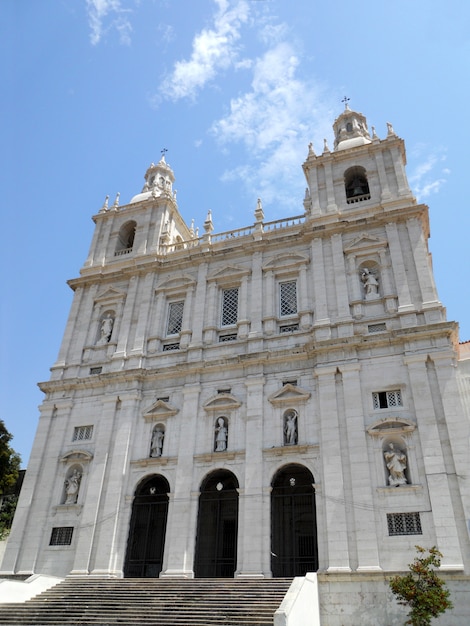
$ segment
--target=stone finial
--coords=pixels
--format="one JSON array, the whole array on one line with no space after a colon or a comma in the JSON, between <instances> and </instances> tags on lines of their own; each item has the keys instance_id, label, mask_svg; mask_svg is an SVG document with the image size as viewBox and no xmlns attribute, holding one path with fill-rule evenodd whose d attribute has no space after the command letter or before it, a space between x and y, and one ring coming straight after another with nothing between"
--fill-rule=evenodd
<instances>
[{"instance_id":1,"label":"stone finial","mask_svg":"<svg viewBox=\"0 0 470 626\"><path fill-rule=\"evenodd\" d=\"M214 230L212 219L212 215L211 210L208 210L207 216L205 221L204 224L204 229L206 233L210 233Z\"/></svg>"},{"instance_id":2,"label":"stone finial","mask_svg":"<svg viewBox=\"0 0 470 626\"><path fill-rule=\"evenodd\" d=\"M308 146L308 157L316 157L316 155L313 148L313 144L311 141Z\"/></svg>"},{"instance_id":3,"label":"stone finial","mask_svg":"<svg viewBox=\"0 0 470 626\"><path fill-rule=\"evenodd\" d=\"M387 136L396 136L396 134L391 123L387 122Z\"/></svg>"},{"instance_id":4,"label":"stone finial","mask_svg":"<svg viewBox=\"0 0 470 626\"><path fill-rule=\"evenodd\" d=\"M194 219L191 220L190 230L190 234L191 238L194 238L195 233L194 224Z\"/></svg>"},{"instance_id":5,"label":"stone finial","mask_svg":"<svg viewBox=\"0 0 470 626\"><path fill-rule=\"evenodd\" d=\"M254 213L256 222L262 222L264 219L264 213L261 200L259 197L257 201L257 206Z\"/></svg>"},{"instance_id":6,"label":"stone finial","mask_svg":"<svg viewBox=\"0 0 470 626\"><path fill-rule=\"evenodd\" d=\"M119 205L120 192L117 193L113 206L113 209L116 210L118 209Z\"/></svg>"},{"instance_id":7,"label":"stone finial","mask_svg":"<svg viewBox=\"0 0 470 626\"><path fill-rule=\"evenodd\" d=\"M325 153L329 153L330 151L328 146L327 139L324 139L324 151Z\"/></svg>"},{"instance_id":8,"label":"stone finial","mask_svg":"<svg viewBox=\"0 0 470 626\"><path fill-rule=\"evenodd\" d=\"M380 138L377 135L376 131L375 126L371 126L372 132L372 139L375 140Z\"/></svg>"},{"instance_id":9,"label":"stone finial","mask_svg":"<svg viewBox=\"0 0 470 626\"><path fill-rule=\"evenodd\" d=\"M108 211L108 207L109 195L106 195L105 200L101 208L100 212L104 212Z\"/></svg>"}]
</instances>

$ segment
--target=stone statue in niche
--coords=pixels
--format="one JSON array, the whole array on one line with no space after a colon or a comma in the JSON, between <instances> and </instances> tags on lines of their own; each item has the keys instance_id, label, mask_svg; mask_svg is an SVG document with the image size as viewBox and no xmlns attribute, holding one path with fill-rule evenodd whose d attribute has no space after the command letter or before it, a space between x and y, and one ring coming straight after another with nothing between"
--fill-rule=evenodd
<instances>
[{"instance_id":1,"label":"stone statue in niche","mask_svg":"<svg viewBox=\"0 0 470 626\"><path fill-rule=\"evenodd\" d=\"M377 279L375 275L366 267L362 271L361 276L361 280L364 286L364 290L366 298L373 297L378 295L378 290L379 284Z\"/></svg>"},{"instance_id":2,"label":"stone statue in niche","mask_svg":"<svg viewBox=\"0 0 470 626\"><path fill-rule=\"evenodd\" d=\"M101 323L100 332L100 337L96 345L104 345L109 343L111 336L113 328L114 322L114 318L108 313L103 319Z\"/></svg>"},{"instance_id":3,"label":"stone statue in niche","mask_svg":"<svg viewBox=\"0 0 470 626\"><path fill-rule=\"evenodd\" d=\"M384 452L384 457L389 473L388 481L390 486L395 487L402 485L407 484L407 480L405 476L405 472L407 465L407 459L405 453L395 447L393 443L389 443L389 449Z\"/></svg>"},{"instance_id":4,"label":"stone statue in niche","mask_svg":"<svg viewBox=\"0 0 470 626\"><path fill-rule=\"evenodd\" d=\"M285 413L284 418L284 445L293 445L297 444L297 414L295 410L290 410Z\"/></svg>"},{"instance_id":5,"label":"stone statue in niche","mask_svg":"<svg viewBox=\"0 0 470 626\"><path fill-rule=\"evenodd\" d=\"M150 457L154 458L162 456L164 436L164 432L162 428L157 426L153 431L152 435L150 453Z\"/></svg>"},{"instance_id":6,"label":"stone statue in niche","mask_svg":"<svg viewBox=\"0 0 470 626\"><path fill-rule=\"evenodd\" d=\"M215 452L225 451L227 448L227 437L228 433L224 418L219 416L215 430Z\"/></svg>"},{"instance_id":7,"label":"stone statue in niche","mask_svg":"<svg viewBox=\"0 0 470 626\"><path fill-rule=\"evenodd\" d=\"M65 492L66 496L65 500L65 504L74 504L77 502L80 485L82 474L75 468L71 476L65 480Z\"/></svg>"}]
</instances>

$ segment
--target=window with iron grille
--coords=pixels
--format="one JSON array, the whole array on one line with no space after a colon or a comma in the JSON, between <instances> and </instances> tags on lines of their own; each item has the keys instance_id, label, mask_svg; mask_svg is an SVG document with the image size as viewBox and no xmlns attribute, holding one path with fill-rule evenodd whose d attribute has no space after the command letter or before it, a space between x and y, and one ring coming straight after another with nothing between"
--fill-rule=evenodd
<instances>
[{"instance_id":1,"label":"window with iron grille","mask_svg":"<svg viewBox=\"0 0 470 626\"><path fill-rule=\"evenodd\" d=\"M299 330L299 325L297 324L291 324L289 325L285 325L279 326L279 332L280 334L287 333L291 333L295 332Z\"/></svg>"},{"instance_id":2,"label":"window with iron grille","mask_svg":"<svg viewBox=\"0 0 470 626\"><path fill-rule=\"evenodd\" d=\"M88 440L92 439L93 431L93 425L83 426L75 427L74 430L72 441L79 441Z\"/></svg>"},{"instance_id":3,"label":"window with iron grille","mask_svg":"<svg viewBox=\"0 0 470 626\"><path fill-rule=\"evenodd\" d=\"M230 334L220 335L218 339L220 343L221 342L225 342L236 341L238 338L237 333L234 333Z\"/></svg>"},{"instance_id":4,"label":"window with iron grille","mask_svg":"<svg viewBox=\"0 0 470 626\"><path fill-rule=\"evenodd\" d=\"M386 331L386 324L384 323L378 323L374 324L368 325L368 332L371 333L383 332Z\"/></svg>"},{"instance_id":5,"label":"window with iron grille","mask_svg":"<svg viewBox=\"0 0 470 626\"><path fill-rule=\"evenodd\" d=\"M297 313L297 285L296 281L289 281L287 282L283 282L279 284L280 289L279 293L280 297L280 317L292 315Z\"/></svg>"},{"instance_id":6,"label":"window with iron grille","mask_svg":"<svg viewBox=\"0 0 470 626\"><path fill-rule=\"evenodd\" d=\"M72 538L74 527L53 527L52 531L49 545L53 545L57 546L62 545L71 545Z\"/></svg>"},{"instance_id":7,"label":"window with iron grille","mask_svg":"<svg viewBox=\"0 0 470 626\"><path fill-rule=\"evenodd\" d=\"M422 530L419 512L413 512L411 513L395 513L387 514L387 518L388 532L390 536L403 535L422 535Z\"/></svg>"},{"instance_id":8,"label":"window with iron grille","mask_svg":"<svg viewBox=\"0 0 470 626\"><path fill-rule=\"evenodd\" d=\"M183 317L184 301L174 302L169 303L168 312L168 317L167 328L166 335L172 335L179 334L181 331Z\"/></svg>"},{"instance_id":9,"label":"window with iron grille","mask_svg":"<svg viewBox=\"0 0 470 626\"><path fill-rule=\"evenodd\" d=\"M375 392L372 394L373 398L373 405L374 409L382 409L387 408L402 407L402 398L400 390L392 390L390 391Z\"/></svg>"},{"instance_id":10,"label":"window with iron grille","mask_svg":"<svg viewBox=\"0 0 470 626\"><path fill-rule=\"evenodd\" d=\"M224 289L222 292L222 303L221 326L227 326L236 324L238 317L238 288L231 288L229 289Z\"/></svg>"},{"instance_id":11,"label":"window with iron grille","mask_svg":"<svg viewBox=\"0 0 470 626\"><path fill-rule=\"evenodd\" d=\"M163 345L163 351L175 351L180 349L180 343L169 343L171 344L167 344Z\"/></svg>"}]
</instances>

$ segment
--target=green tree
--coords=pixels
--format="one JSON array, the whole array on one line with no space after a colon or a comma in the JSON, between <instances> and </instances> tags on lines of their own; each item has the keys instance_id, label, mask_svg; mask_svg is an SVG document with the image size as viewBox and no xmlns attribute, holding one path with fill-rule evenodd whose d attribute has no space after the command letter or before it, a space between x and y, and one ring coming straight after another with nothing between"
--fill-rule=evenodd
<instances>
[{"instance_id":1,"label":"green tree","mask_svg":"<svg viewBox=\"0 0 470 626\"><path fill-rule=\"evenodd\" d=\"M17 498L14 489L18 479L21 461L20 455L14 451L10 444L12 437L11 433L7 429L3 421L4 420L0 420L0 519L0 539L5 537L10 529L16 507Z\"/></svg>"},{"instance_id":2,"label":"green tree","mask_svg":"<svg viewBox=\"0 0 470 626\"><path fill-rule=\"evenodd\" d=\"M439 568L442 556L435 546L428 550L419 546L415 546L418 554L413 563L409 565L410 572L403 576L395 576L389 581L390 588L397 598L399 604L411 607L409 618L405 623L414 626L429 626L432 619L453 606L450 600L450 593L444 581L438 577L434 568Z\"/></svg>"}]
</instances>

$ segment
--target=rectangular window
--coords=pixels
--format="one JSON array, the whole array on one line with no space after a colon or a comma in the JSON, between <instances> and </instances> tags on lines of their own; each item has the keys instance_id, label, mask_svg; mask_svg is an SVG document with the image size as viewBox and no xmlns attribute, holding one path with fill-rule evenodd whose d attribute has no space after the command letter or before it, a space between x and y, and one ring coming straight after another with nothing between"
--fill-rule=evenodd
<instances>
[{"instance_id":1,"label":"rectangular window","mask_svg":"<svg viewBox=\"0 0 470 626\"><path fill-rule=\"evenodd\" d=\"M422 529L420 520L420 516L418 512L414 512L412 513L397 513L387 514L387 521L389 536L404 535L422 535Z\"/></svg>"},{"instance_id":2,"label":"rectangular window","mask_svg":"<svg viewBox=\"0 0 470 626\"><path fill-rule=\"evenodd\" d=\"M299 325L297 324L291 324L289 325L283 325L279 326L279 333L282 334L287 333L291 333L295 332L299 330Z\"/></svg>"},{"instance_id":3,"label":"rectangular window","mask_svg":"<svg viewBox=\"0 0 470 626\"><path fill-rule=\"evenodd\" d=\"M236 324L238 317L238 288L232 288L230 289L224 289L222 292L222 301L221 324L222 327Z\"/></svg>"},{"instance_id":4,"label":"rectangular window","mask_svg":"<svg viewBox=\"0 0 470 626\"><path fill-rule=\"evenodd\" d=\"M228 334L220 335L218 339L220 343L221 342L225 342L236 341L238 338L237 333L231 333L233 334Z\"/></svg>"},{"instance_id":5,"label":"rectangular window","mask_svg":"<svg viewBox=\"0 0 470 626\"><path fill-rule=\"evenodd\" d=\"M164 344L162 349L164 352L175 351L179 350L180 348L180 343L172 343L168 344Z\"/></svg>"},{"instance_id":6,"label":"rectangular window","mask_svg":"<svg viewBox=\"0 0 470 626\"><path fill-rule=\"evenodd\" d=\"M92 439L93 431L93 425L83 426L75 427L74 430L72 441L79 441L88 440Z\"/></svg>"},{"instance_id":7,"label":"rectangular window","mask_svg":"<svg viewBox=\"0 0 470 626\"><path fill-rule=\"evenodd\" d=\"M283 282L279 284L280 292L279 290L280 302L280 316L282 317L297 314L297 285L296 281L289 281L287 282Z\"/></svg>"},{"instance_id":8,"label":"rectangular window","mask_svg":"<svg viewBox=\"0 0 470 626\"><path fill-rule=\"evenodd\" d=\"M56 545L54 546L63 545L71 545L72 538L73 532L74 527L53 527L52 531L49 545Z\"/></svg>"},{"instance_id":9,"label":"rectangular window","mask_svg":"<svg viewBox=\"0 0 470 626\"><path fill-rule=\"evenodd\" d=\"M378 323L374 324L368 325L368 332L371 333L383 332L386 331L386 324L384 323Z\"/></svg>"},{"instance_id":10,"label":"rectangular window","mask_svg":"<svg viewBox=\"0 0 470 626\"><path fill-rule=\"evenodd\" d=\"M173 302L169 303L168 312L168 317L167 328L166 332L167 336L172 335L179 334L181 331L183 318L184 300L179 302Z\"/></svg>"},{"instance_id":11,"label":"rectangular window","mask_svg":"<svg viewBox=\"0 0 470 626\"><path fill-rule=\"evenodd\" d=\"M398 407L402 407L402 398L400 390L393 390L391 391L374 392L372 395L373 397L373 409L381 409Z\"/></svg>"}]
</instances>

